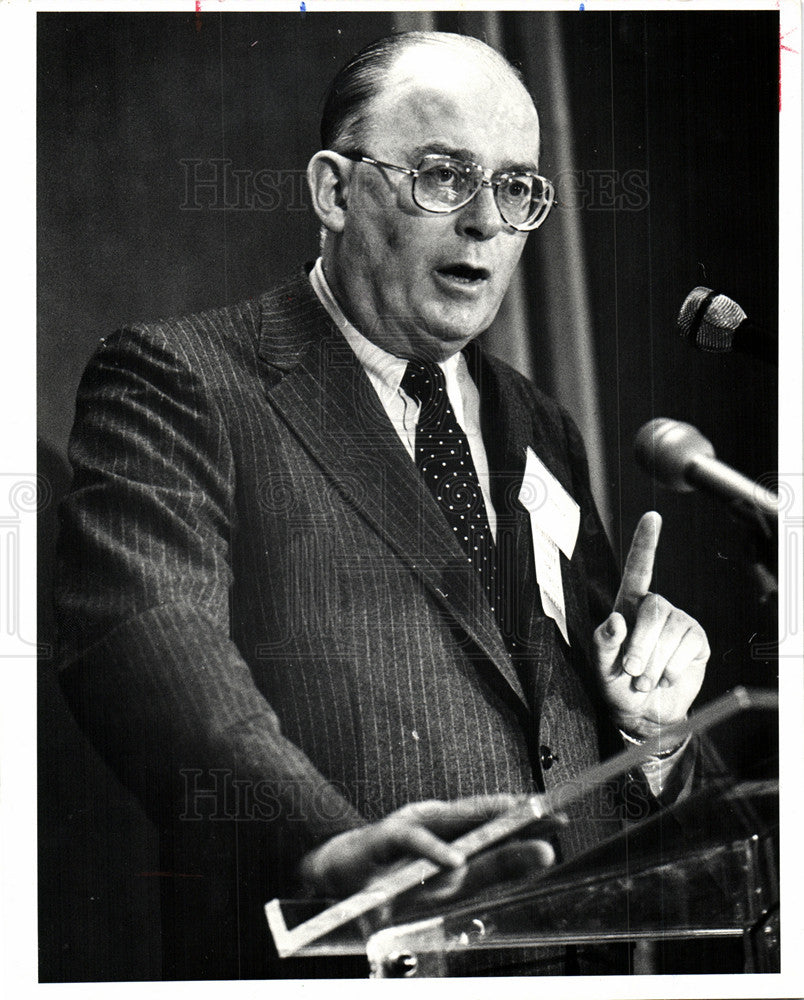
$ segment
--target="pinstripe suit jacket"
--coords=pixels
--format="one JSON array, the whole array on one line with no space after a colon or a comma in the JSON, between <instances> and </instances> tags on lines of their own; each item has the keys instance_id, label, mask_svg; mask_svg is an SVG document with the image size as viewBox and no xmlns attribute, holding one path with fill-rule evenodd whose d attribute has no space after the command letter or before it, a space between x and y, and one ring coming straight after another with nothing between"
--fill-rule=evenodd
<instances>
[{"instance_id":1,"label":"pinstripe suit jacket","mask_svg":"<svg viewBox=\"0 0 804 1000\"><path fill-rule=\"evenodd\" d=\"M64 506L57 602L62 630L61 678L74 712L123 780L141 796L184 865L199 868L215 891L221 922L236 891L221 873L229 865L240 896L248 882L257 902L291 889L290 877L301 854L337 832L379 818L408 801L499 791L529 791L571 778L600 758L602 729L588 658L592 629L610 610L617 572L591 497L582 442L568 415L510 368L469 347L470 368L478 385L498 520L498 545L506 550L518 600L512 611L523 653L515 663L508 654L484 595L353 354L301 275L257 299L219 311L124 329L102 342L81 383L71 449L75 484ZM581 531L571 562L561 556L571 651L540 609L527 514L517 499L529 445L581 506ZM597 836L592 820L575 823L563 848L574 853ZM539 746L548 746L558 760L548 771L540 766ZM236 838L239 861L220 861L232 848Z\"/></svg>"}]
</instances>

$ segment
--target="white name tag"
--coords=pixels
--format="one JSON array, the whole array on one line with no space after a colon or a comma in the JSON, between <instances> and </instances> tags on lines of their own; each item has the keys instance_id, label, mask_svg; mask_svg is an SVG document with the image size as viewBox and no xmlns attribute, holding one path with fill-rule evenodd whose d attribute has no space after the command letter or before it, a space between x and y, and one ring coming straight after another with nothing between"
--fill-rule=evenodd
<instances>
[{"instance_id":1,"label":"white name tag","mask_svg":"<svg viewBox=\"0 0 804 1000\"><path fill-rule=\"evenodd\" d=\"M532 532L536 576L545 613L555 621L565 641L569 643L559 550L570 560L574 550L580 525L580 507L567 492L529 446L526 455L526 467L518 499L529 512Z\"/></svg>"}]
</instances>

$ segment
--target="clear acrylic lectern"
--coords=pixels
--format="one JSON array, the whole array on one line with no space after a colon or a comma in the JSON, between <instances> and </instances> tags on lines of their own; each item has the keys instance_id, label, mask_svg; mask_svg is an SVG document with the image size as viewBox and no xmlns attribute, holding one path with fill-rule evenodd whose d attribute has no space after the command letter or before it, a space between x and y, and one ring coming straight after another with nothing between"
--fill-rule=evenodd
<instances>
[{"instance_id":1,"label":"clear acrylic lectern","mask_svg":"<svg viewBox=\"0 0 804 1000\"><path fill-rule=\"evenodd\" d=\"M339 901L273 900L264 908L280 957L366 954L374 977L446 976L456 956L472 952L692 938L742 937L745 971L770 972L779 970L778 869L778 750L776 693L739 688L707 705L660 740L633 747L548 793L523 799L521 806L458 839L470 862L459 873L445 873L426 860L399 865L386 877L348 899ZM622 795L638 780L640 764L669 740L690 737L688 759L695 763L676 801L665 805L651 800L650 809L633 808ZM534 840L558 838L580 808L611 809L610 832L595 847L545 870L535 863Z\"/></svg>"}]
</instances>

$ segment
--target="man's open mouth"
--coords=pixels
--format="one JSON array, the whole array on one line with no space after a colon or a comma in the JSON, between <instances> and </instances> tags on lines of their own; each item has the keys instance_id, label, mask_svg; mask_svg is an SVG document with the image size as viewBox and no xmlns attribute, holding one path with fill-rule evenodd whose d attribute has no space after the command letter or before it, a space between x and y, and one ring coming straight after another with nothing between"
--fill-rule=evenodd
<instances>
[{"instance_id":1,"label":"man's open mouth","mask_svg":"<svg viewBox=\"0 0 804 1000\"><path fill-rule=\"evenodd\" d=\"M460 263L437 268L438 273L463 282L472 283L487 280L490 276L490 272L484 268L478 268L465 264Z\"/></svg>"}]
</instances>

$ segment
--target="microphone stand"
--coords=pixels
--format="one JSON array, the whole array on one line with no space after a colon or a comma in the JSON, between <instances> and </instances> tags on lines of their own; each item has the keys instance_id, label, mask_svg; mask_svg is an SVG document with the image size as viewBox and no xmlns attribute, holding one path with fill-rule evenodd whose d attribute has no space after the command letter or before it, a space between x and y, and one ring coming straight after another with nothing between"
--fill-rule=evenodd
<instances>
[{"instance_id":1,"label":"microphone stand","mask_svg":"<svg viewBox=\"0 0 804 1000\"><path fill-rule=\"evenodd\" d=\"M778 549L776 525L757 507L746 508L744 504L734 503L729 505L733 513L742 525L747 561L757 600L758 618L758 630L751 643L751 656L767 662L774 659L778 644Z\"/></svg>"}]
</instances>

